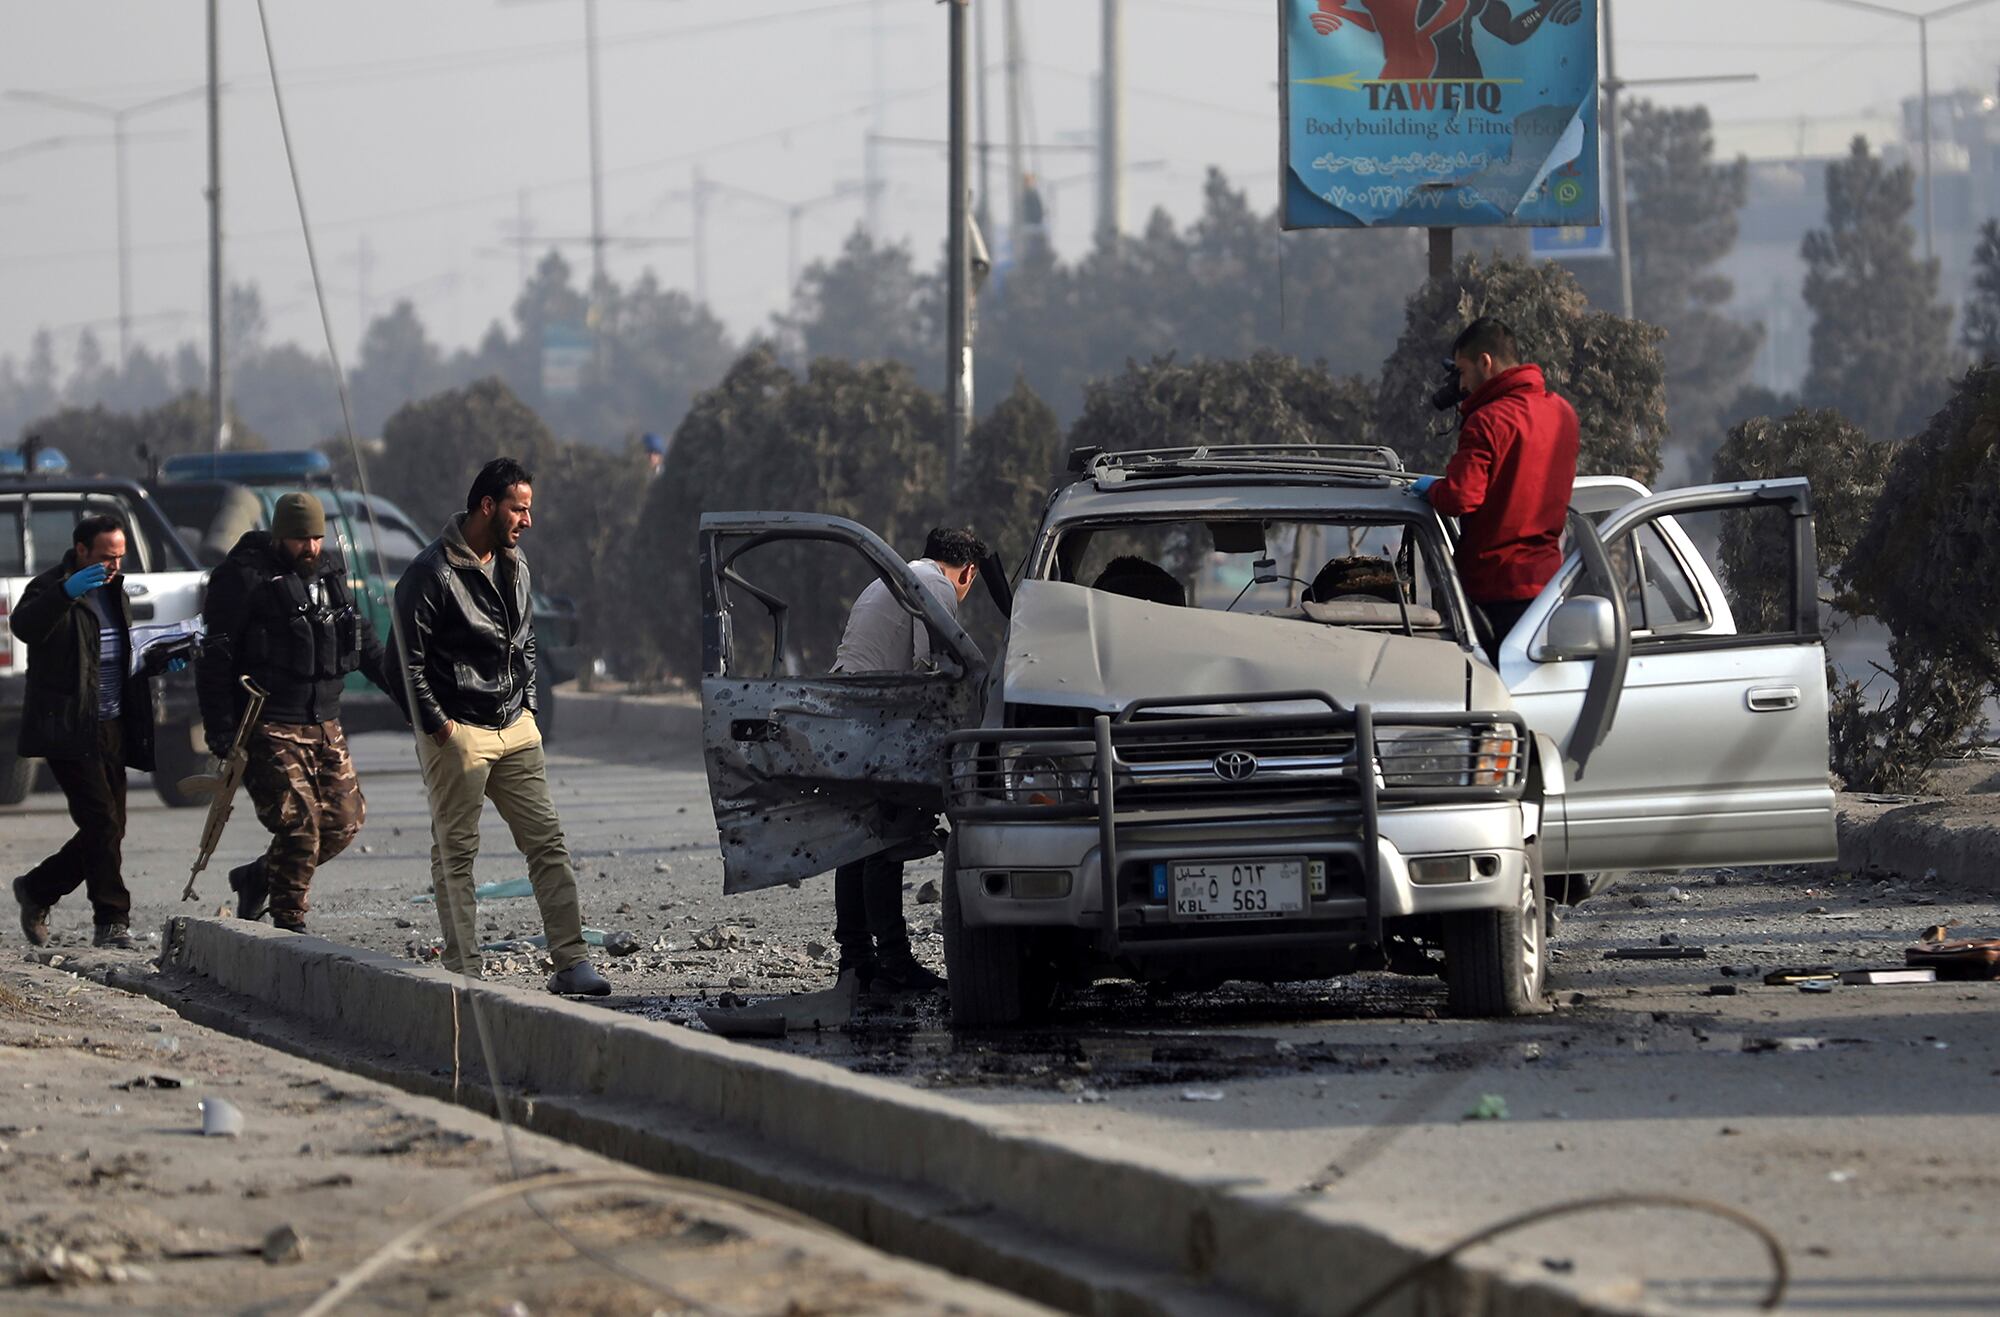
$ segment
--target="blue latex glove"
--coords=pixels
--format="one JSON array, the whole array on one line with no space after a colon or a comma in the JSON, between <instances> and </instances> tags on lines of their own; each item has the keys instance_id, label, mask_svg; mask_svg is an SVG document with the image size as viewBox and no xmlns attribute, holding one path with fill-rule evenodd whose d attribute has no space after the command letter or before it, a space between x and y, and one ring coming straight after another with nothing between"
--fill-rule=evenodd
<instances>
[{"instance_id":1,"label":"blue latex glove","mask_svg":"<svg viewBox=\"0 0 2000 1317\"><path fill-rule=\"evenodd\" d=\"M1422 475L1412 482L1408 490L1411 494L1421 497L1427 496L1429 489L1439 482L1439 477L1432 475Z\"/></svg>"},{"instance_id":2,"label":"blue latex glove","mask_svg":"<svg viewBox=\"0 0 2000 1317\"><path fill-rule=\"evenodd\" d=\"M188 662L185 658L176 657L169 660L166 671L170 673L179 673L187 668Z\"/></svg>"},{"instance_id":3,"label":"blue latex glove","mask_svg":"<svg viewBox=\"0 0 2000 1317\"><path fill-rule=\"evenodd\" d=\"M109 575L104 563L95 563L73 574L65 580L63 587L65 594L72 600L78 599L88 592L105 584Z\"/></svg>"}]
</instances>

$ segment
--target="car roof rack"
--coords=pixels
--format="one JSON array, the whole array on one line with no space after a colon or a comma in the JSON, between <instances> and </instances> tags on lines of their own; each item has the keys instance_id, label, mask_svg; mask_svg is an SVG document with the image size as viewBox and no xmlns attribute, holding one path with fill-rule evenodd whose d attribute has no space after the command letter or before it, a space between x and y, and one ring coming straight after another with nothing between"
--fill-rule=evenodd
<instances>
[{"instance_id":1,"label":"car roof rack","mask_svg":"<svg viewBox=\"0 0 2000 1317\"><path fill-rule=\"evenodd\" d=\"M1405 474L1406 469L1398 453L1385 446L1317 444L1255 444L1247 445L1213 445L1107 452L1085 448L1072 453L1072 469L1102 484L1141 478L1163 478L1198 475L1266 473L1364 476L1376 478Z\"/></svg>"}]
</instances>

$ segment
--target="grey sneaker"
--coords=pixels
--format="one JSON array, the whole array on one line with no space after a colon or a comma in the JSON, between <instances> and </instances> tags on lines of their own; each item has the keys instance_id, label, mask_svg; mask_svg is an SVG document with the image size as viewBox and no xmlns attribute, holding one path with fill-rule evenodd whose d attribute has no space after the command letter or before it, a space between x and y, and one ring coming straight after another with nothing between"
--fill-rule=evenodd
<instances>
[{"instance_id":1,"label":"grey sneaker","mask_svg":"<svg viewBox=\"0 0 2000 1317\"><path fill-rule=\"evenodd\" d=\"M96 948L122 950L129 951L138 949L138 945L130 934L128 926L122 923L112 923L95 925L92 945Z\"/></svg>"},{"instance_id":2,"label":"grey sneaker","mask_svg":"<svg viewBox=\"0 0 2000 1317\"><path fill-rule=\"evenodd\" d=\"M547 987L551 993L564 996L608 996L611 991L611 985L588 961L580 961L550 976Z\"/></svg>"},{"instance_id":3,"label":"grey sneaker","mask_svg":"<svg viewBox=\"0 0 2000 1317\"><path fill-rule=\"evenodd\" d=\"M17 877L12 884L13 894L19 906L20 924L26 938L32 946L43 947L49 943L50 937L48 922L50 907L33 903L25 894L25 877Z\"/></svg>"}]
</instances>

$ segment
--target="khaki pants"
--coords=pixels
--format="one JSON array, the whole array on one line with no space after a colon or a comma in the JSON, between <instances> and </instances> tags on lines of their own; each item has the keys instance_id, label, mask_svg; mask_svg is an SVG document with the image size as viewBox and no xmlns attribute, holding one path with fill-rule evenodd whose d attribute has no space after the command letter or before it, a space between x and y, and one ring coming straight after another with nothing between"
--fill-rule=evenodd
<instances>
[{"instance_id":1,"label":"khaki pants","mask_svg":"<svg viewBox=\"0 0 2000 1317\"><path fill-rule=\"evenodd\" d=\"M480 840L479 826L485 798L492 800L526 861L552 959L559 971L587 958L577 888L564 834L549 791L542 740L532 714L524 711L511 726L497 731L457 723L448 743L440 747L427 735L419 736L419 756L433 818L432 882L444 938L443 964L454 972L478 973L481 965L476 918L474 867Z\"/></svg>"}]
</instances>

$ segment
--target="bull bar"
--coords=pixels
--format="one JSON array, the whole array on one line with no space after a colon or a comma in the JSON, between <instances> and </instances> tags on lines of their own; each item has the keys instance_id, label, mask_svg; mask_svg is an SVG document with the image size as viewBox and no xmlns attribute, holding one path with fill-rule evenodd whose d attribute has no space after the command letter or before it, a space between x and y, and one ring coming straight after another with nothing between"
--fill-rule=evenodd
<instances>
[{"instance_id":1,"label":"bull bar","mask_svg":"<svg viewBox=\"0 0 2000 1317\"><path fill-rule=\"evenodd\" d=\"M1296 822L1298 816L1270 806L1324 797L1355 823L1351 844L1360 868L1368 941L1383 940L1379 813L1384 805L1429 805L1520 800L1524 790L1528 738L1525 720L1514 711L1395 713L1381 726L1371 705L1344 706L1321 690L1217 696L1147 698L1090 718L1087 727L970 729L946 736L950 761L945 811L952 823L1095 820L1099 831L1101 904L1100 948L1109 956L1120 949L1119 848L1121 825L1164 821L1146 805L1121 807L1120 795L1143 790L1145 765L1134 752L1178 745L1210 755L1231 744L1310 752L1280 757L1280 763L1312 765L1312 771L1276 778L1277 797L1262 793L1233 818ZM1138 716L1177 707L1308 702L1324 705L1325 713ZM1024 802L1019 781L1022 748L1032 748L1057 794L1034 792ZM1237 803L1230 793L1257 794L1223 778L1218 753L1212 791L1201 804ZM1304 934L1261 934L1256 943L1299 940ZM1161 779L1189 786L1184 776Z\"/></svg>"}]
</instances>

